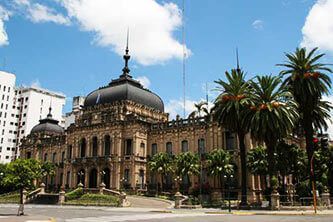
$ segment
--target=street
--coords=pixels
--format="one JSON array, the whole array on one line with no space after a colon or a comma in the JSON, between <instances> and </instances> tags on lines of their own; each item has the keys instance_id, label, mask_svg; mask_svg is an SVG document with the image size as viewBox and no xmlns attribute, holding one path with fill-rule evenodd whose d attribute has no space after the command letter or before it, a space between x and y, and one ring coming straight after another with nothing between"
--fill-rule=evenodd
<instances>
[{"instance_id":1,"label":"street","mask_svg":"<svg viewBox=\"0 0 333 222\"><path fill-rule=\"evenodd\" d=\"M270 221L297 222L308 221L317 222L331 222L333 218L333 214L329 213L318 215L309 215L312 212L307 212L308 215L291 215L294 214L300 214L297 212L284 213L279 212L280 215L254 215L257 214L267 214L271 213L266 211L260 212L256 211L256 212L249 211L235 212L237 214L229 214L225 211L221 211L210 209L188 210L160 209L138 208L118 208L96 207L80 207L64 206L66 207L57 206L27 205L25 208L25 216L16 217L17 205L0 205L0 222L18 222L49 221L66 222L103 222L126 221L147 221L172 222L176 221L187 222L194 221L215 222L216 221L223 222L235 221L240 222L265 222Z\"/></svg>"}]
</instances>

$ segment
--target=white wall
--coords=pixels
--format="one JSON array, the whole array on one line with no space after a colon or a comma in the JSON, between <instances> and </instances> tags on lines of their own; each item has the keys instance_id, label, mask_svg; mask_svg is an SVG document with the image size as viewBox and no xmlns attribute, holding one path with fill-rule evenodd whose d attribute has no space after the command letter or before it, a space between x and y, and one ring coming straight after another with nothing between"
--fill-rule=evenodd
<instances>
[{"instance_id":1,"label":"white wall","mask_svg":"<svg viewBox=\"0 0 333 222\"><path fill-rule=\"evenodd\" d=\"M5 163L10 162L12 158L12 154L15 148L15 142L16 136L15 134L17 126L15 126L16 118L16 111L12 109L14 99L15 91L15 83L16 79L15 75L6 72L0 71L0 111L1 115L0 120L0 163Z\"/></svg>"}]
</instances>

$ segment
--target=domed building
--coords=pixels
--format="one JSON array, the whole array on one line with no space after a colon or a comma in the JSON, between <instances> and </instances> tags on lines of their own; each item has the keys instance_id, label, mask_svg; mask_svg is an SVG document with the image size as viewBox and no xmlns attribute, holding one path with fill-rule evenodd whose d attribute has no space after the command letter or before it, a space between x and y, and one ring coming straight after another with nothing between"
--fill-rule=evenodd
<instances>
[{"instance_id":1,"label":"domed building","mask_svg":"<svg viewBox=\"0 0 333 222\"><path fill-rule=\"evenodd\" d=\"M156 94L145 88L137 81L132 78L128 64L130 57L127 46L124 57L125 65L119 78L113 80L107 85L99 88L88 94L84 102L84 106L75 119L75 123L65 130L57 125L57 121L52 119L51 113L37 125L33 129L30 135L22 142L21 153L21 158L38 158L42 160L57 163L57 169L56 176L49 179L49 185L57 187L63 186L69 188L75 188L80 183L89 188L97 188L103 181L108 189L155 189L162 186L163 181L163 189L170 191L175 191L176 185L172 175L166 175L164 181L155 172L149 172L147 165L149 158L160 152L165 152L173 154L190 151L200 154L204 154L216 148L225 148L235 153L235 162L239 164L237 140L235 136L208 118L197 118L182 119L178 117L174 120L169 120L168 115L165 111L162 99ZM183 183L190 181L192 186L199 183L209 183L213 189L220 189L221 184L214 177L208 177L204 168L201 177L191 176L190 180L183 179ZM257 183L259 184L258 178L249 175L249 186L254 191ZM240 192L239 186L234 189L235 193ZM247 146L251 141L248 137Z\"/></svg>"}]
</instances>

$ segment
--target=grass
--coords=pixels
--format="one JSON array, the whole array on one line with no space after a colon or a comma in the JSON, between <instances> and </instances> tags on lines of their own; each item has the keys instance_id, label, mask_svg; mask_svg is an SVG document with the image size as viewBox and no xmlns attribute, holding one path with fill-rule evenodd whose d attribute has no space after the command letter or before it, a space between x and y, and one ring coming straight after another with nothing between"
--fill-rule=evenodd
<instances>
[{"instance_id":1,"label":"grass","mask_svg":"<svg viewBox=\"0 0 333 222\"><path fill-rule=\"evenodd\" d=\"M117 197L108 195L96 194L83 194L83 195L76 199L71 199L65 202L66 205L71 205L98 206L112 206L116 207L119 206L119 200Z\"/></svg>"},{"instance_id":2,"label":"grass","mask_svg":"<svg viewBox=\"0 0 333 222\"><path fill-rule=\"evenodd\" d=\"M1 194L0 197L0 203L19 203L20 198L20 194L17 192L10 192L12 193Z\"/></svg>"}]
</instances>

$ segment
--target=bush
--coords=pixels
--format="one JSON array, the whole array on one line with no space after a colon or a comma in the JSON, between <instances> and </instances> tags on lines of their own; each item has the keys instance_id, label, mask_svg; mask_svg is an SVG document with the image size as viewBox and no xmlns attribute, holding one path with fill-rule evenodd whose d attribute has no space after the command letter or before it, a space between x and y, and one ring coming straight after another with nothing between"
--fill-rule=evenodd
<instances>
[{"instance_id":1,"label":"bush","mask_svg":"<svg viewBox=\"0 0 333 222\"><path fill-rule=\"evenodd\" d=\"M16 192L10 192L12 193L8 193L0 195L0 203L18 203L20 198L20 194Z\"/></svg>"},{"instance_id":2,"label":"bush","mask_svg":"<svg viewBox=\"0 0 333 222\"><path fill-rule=\"evenodd\" d=\"M117 197L108 195L98 194L85 194L80 197L80 198L67 201L66 204L75 205L94 205L115 206L119 206L119 200Z\"/></svg>"},{"instance_id":3,"label":"bush","mask_svg":"<svg viewBox=\"0 0 333 222\"><path fill-rule=\"evenodd\" d=\"M65 195L66 199L66 200L70 201L69 200L79 199L84 193L83 194L83 190L82 188L78 188L70 192Z\"/></svg>"}]
</instances>

